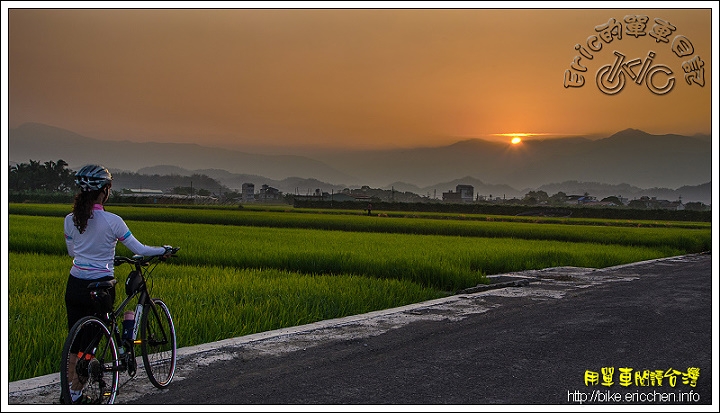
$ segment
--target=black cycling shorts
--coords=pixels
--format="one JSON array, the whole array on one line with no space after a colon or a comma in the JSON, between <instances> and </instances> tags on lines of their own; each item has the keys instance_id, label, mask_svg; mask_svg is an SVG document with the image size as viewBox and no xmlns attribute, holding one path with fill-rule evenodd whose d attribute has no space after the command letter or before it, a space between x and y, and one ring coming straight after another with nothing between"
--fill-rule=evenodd
<instances>
[{"instance_id":1,"label":"black cycling shorts","mask_svg":"<svg viewBox=\"0 0 720 413\"><path fill-rule=\"evenodd\" d=\"M115 277L111 276L90 280L80 279L70 275L68 279L65 296L65 301L67 313L68 331L79 320L84 316L97 315L95 312L96 307L90 294L90 290L87 287L91 282L112 280ZM115 302L115 288L109 290L112 297L112 302Z\"/></svg>"},{"instance_id":2,"label":"black cycling shorts","mask_svg":"<svg viewBox=\"0 0 720 413\"><path fill-rule=\"evenodd\" d=\"M90 294L90 290L86 287L92 282L112 280L114 276L102 277L104 278L90 280L80 279L70 275L66 287L65 300L67 315L68 331L72 328L75 323L85 316L96 315L96 306ZM113 303L115 299L115 289L113 288L109 290ZM76 352L79 343L77 343L71 351Z\"/></svg>"}]
</instances>

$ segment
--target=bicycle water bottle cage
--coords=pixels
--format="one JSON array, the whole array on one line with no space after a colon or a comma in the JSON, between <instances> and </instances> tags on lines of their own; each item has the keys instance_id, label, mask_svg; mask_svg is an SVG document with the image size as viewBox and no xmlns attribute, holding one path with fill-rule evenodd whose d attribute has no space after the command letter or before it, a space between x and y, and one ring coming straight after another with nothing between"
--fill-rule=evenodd
<instances>
[{"instance_id":1,"label":"bicycle water bottle cage","mask_svg":"<svg viewBox=\"0 0 720 413\"><path fill-rule=\"evenodd\" d=\"M134 270L130 272L127 278L125 285L125 290L127 295L129 296L131 295L140 288L142 281L142 277L139 272Z\"/></svg>"}]
</instances>

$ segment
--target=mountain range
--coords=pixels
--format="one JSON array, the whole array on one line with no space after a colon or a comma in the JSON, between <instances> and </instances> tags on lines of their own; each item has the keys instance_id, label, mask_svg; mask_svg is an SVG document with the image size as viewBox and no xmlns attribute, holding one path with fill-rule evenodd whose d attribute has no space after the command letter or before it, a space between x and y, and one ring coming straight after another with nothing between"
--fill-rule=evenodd
<instances>
[{"instance_id":1,"label":"mountain range","mask_svg":"<svg viewBox=\"0 0 720 413\"><path fill-rule=\"evenodd\" d=\"M610 196L616 196L630 200L645 196L674 201L681 198L683 202L700 202L710 205L712 196L711 182L694 186L684 186L674 189L655 187L646 189L624 184L607 184L594 182L565 181L558 183L548 184L535 188L527 188L520 190L501 184L488 184L469 176L421 188L417 186L401 182L398 182L379 188L399 192L408 192L434 199L442 199L442 193L455 189L457 185L472 185L476 194L510 199L521 198L530 191L545 191L549 196L562 191L568 195L579 195L587 193L600 199ZM257 175L236 174L223 170L213 169L187 170L173 166L156 166L139 169L137 174L150 175L171 175L190 176L197 174L208 176L230 188L241 188L243 183L266 184L285 193L304 195L312 194L316 189L326 192L341 192L346 186L328 183L313 179L293 177L277 180L273 180Z\"/></svg>"},{"instance_id":2,"label":"mountain range","mask_svg":"<svg viewBox=\"0 0 720 413\"><path fill-rule=\"evenodd\" d=\"M287 155L265 155L192 144L119 141L106 141L83 136L68 130L37 123L28 123L9 130L9 161L15 163L64 159L74 171L85 163L102 163L111 170L154 174L206 174L232 189L240 188L243 183L267 184L287 193L304 193L319 188L326 192L365 185L437 197L461 184L474 185L476 194L513 197L520 196L530 190L544 190L551 195L559 191L568 193L587 192L595 196L620 195L631 198L636 194L647 193L647 188L669 195L662 198L711 203L712 141L709 135L684 136L672 134L654 135L635 129L626 129L605 138L595 140L581 137L528 140L516 145L479 139L462 140L447 146L394 150L326 152L311 156ZM554 189L574 187L579 190Z\"/></svg>"}]
</instances>

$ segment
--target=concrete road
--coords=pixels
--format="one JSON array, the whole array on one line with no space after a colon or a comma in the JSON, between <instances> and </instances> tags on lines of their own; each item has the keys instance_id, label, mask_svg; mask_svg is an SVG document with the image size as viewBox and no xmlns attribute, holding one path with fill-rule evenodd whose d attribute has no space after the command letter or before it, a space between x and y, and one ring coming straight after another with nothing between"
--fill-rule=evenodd
<instances>
[{"instance_id":1,"label":"concrete road","mask_svg":"<svg viewBox=\"0 0 720 413\"><path fill-rule=\"evenodd\" d=\"M713 386L713 373L717 371L717 359L713 361L713 268L710 254L696 254L602 269L564 267L496 276L493 288L473 290L447 298L398 308L232 339L180 350L176 378L167 390L154 389L142 373L124 383L115 403L153 405L410 405L564 405L577 407L582 404L630 406L682 404L717 411L717 386ZM55 404L59 393L57 374L9 384L8 404Z\"/></svg>"}]
</instances>

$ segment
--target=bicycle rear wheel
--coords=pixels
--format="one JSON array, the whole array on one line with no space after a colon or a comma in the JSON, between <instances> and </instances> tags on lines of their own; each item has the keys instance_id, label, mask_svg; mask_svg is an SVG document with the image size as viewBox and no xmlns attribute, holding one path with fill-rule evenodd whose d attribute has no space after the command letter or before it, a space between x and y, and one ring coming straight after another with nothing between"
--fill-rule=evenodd
<instances>
[{"instance_id":1,"label":"bicycle rear wheel","mask_svg":"<svg viewBox=\"0 0 720 413\"><path fill-rule=\"evenodd\" d=\"M75 392L82 391L82 397L74 403L93 404L112 404L117 394L119 375L119 363L116 344L112 335L102 320L96 317L89 316L81 319L72 327L65 342L62 353L60 373L61 385L61 401L66 404L73 404L71 389Z\"/></svg>"},{"instance_id":2,"label":"bicycle rear wheel","mask_svg":"<svg viewBox=\"0 0 720 413\"><path fill-rule=\"evenodd\" d=\"M143 317L140 334L141 341L140 346L145 370L151 383L158 388L164 388L171 382L174 376L176 364L176 336L174 324L167 305L160 299L155 298L145 311Z\"/></svg>"}]
</instances>

